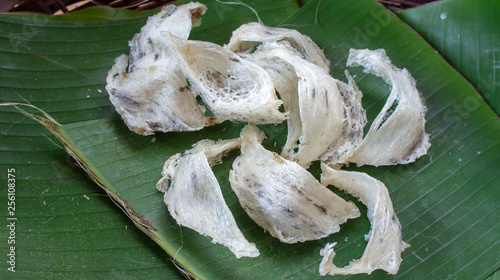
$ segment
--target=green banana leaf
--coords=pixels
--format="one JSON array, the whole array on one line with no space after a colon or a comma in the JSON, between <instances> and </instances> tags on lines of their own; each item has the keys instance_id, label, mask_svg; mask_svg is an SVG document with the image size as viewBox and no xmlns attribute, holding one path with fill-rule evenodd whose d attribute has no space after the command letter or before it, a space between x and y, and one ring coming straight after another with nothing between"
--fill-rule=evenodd
<instances>
[{"instance_id":1,"label":"green banana leaf","mask_svg":"<svg viewBox=\"0 0 500 280\"><path fill-rule=\"evenodd\" d=\"M500 11L500 2L493 0L478 0L474 1L460 0L448 0L399 12L397 15L423 36L432 46L442 54L445 59L468 79L482 95L487 102L495 111L497 115L500 111L500 80L496 72L499 68L498 61L500 50L498 46L500 39L500 19L498 15Z\"/></svg>"},{"instance_id":2,"label":"green banana leaf","mask_svg":"<svg viewBox=\"0 0 500 280\"><path fill-rule=\"evenodd\" d=\"M238 136L243 123L226 123L197 132L159 134L148 137L138 136L129 131L111 107L104 88L104 79L115 57L128 51L127 41L138 31L151 12L137 13L100 9L89 9L66 17L20 16L4 15L0 17L1 57L0 91L3 101L29 102L47 112L63 126L48 121L44 123L58 138L51 137L43 127L13 108L1 107L0 163L2 167L1 178L7 185L8 169L16 169L16 207L14 216L8 215L6 190L0 194L0 205L6 205L1 217L8 226L9 217L16 217L15 241L16 273L8 271L9 236L13 232L4 226L0 231L1 249L6 259L2 264L1 278L40 279L152 278L165 279L182 277L171 260L185 273L195 278L266 279L318 279L319 251L327 242L337 241L335 264L342 266L361 256L365 246L364 235L371 229L366 215L343 225L340 232L322 240L290 245L281 243L254 224L241 208L227 181L229 168L238 151L232 152L214 171L221 185L226 200L245 236L259 248L262 256L252 259L236 259L228 249L189 229L178 227L164 207L161 194L154 189L164 162L172 153L182 152L200 139L226 139ZM293 28L308 35L321 46L332 63L331 75L342 80L349 48L384 48L396 66L408 69L414 77L427 105L427 130L431 135L432 146L428 155L411 164L404 166L348 168L365 172L386 183L403 228L403 239L413 245L403 253L404 261L396 277L377 270L369 276L360 275L335 278L374 279L400 278L405 279L482 279L497 269L500 263L496 256L499 249L499 191L500 122L475 89L416 33L373 0L357 1L311 1L283 22L296 9L291 2L248 1L265 24ZM225 43L235 27L258 18L247 7L208 2L209 8L201 26L193 30L192 38ZM355 68L350 69L364 94L363 100L369 119L373 119L388 93L388 88L382 81ZM278 152L286 137L286 126L261 126L268 137L264 145ZM319 170L317 163L310 169L317 177ZM62 149L67 149L78 161L73 161ZM90 178L86 178L78 163L82 166ZM337 192L347 199L356 200L350 196ZM135 226L147 233L141 235ZM106 190L102 191L91 180ZM357 203L362 211L367 209Z\"/></svg>"},{"instance_id":3,"label":"green banana leaf","mask_svg":"<svg viewBox=\"0 0 500 280\"><path fill-rule=\"evenodd\" d=\"M0 212L3 222L8 216L7 170L14 167L16 179L16 224L14 244L7 243L11 232L7 222L0 227L0 245L1 259L0 279L184 279L183 275L161 247L138 229L132 221L110 198L106 192L89 179L71 156L65 152L58 140L40 124L25 117L12 108L1 107L0 127L0 151L1 181L0 204L5 205ZM93 8L62 16L44 16L33 14L0 15L0 102L12 101L29 102L47 111L61 123L66 124L116 116L104 89L104 79L115 57L128 51L127 43L146 21L147 17L159 11L135 12L102 8ZM218 31L209 33L227 38L233 29L237 27L237 21L227 27L219 26L223 18L227 23L234 20L257 21L256 17L249 9L242 6L208 3L211 10L218 13L209 13L203 18L204 26L196 31L201 37L210 23ZM298 9L296 3L287 0L270 3L263 1L252 3L262 20L278 23ZM8 271L8 263L11 245L15 246L15 273Z\"/></svg>"},{"instance_id":4,"label":"green banana leaf","mask_svg":"<svg viewBox=\"0 0 500 280\"><path fill-rule=\"evenodd\" d=\"M494 273L493 273L487 278L485 279L490 280L496 280L500 279L500 270L497 269Z\"/></svg>"}]
</instances>

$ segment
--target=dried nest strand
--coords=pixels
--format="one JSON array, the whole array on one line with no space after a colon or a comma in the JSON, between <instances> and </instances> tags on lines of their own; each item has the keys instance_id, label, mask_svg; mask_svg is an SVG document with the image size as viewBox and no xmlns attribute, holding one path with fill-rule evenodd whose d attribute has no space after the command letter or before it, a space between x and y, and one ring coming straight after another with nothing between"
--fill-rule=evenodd
<instances>
[{"instance_id":1,"label":"dried nest strand","mask_svg":"<svg viewBox=\"0 0 500 280\"><path fill-rule=\"evenodd\" d=\"M106 87L111 102L130 130L142 135L150 135L158 131L166 132L175 131L189 131L198 130L208 125L214 124L216 120L205 115L196 100L195 95L191 93L184 78L168 72L162 72L160 66L146 69L141 68L129 73L126 70L128 63L128 56L122 55L116 59L115 64L109 72Z\"/></svg>"},{"instance_id":2,"label":"dried nest strand","mask_svg":"<svg viewBox=\"0 0 500 280\"><path fill-rule=\"evenodd\" d=\"M195 94L191 92L185 77L174 62L171 52L166 45L165 37L161 34L161 30L166 30L183 38L187 38L193 25L199 24L201 15L205 12L205 6L198 3L190 3L179 7L169 6L164 8L157 14L150 17L145 25L137 35L129 42L130 48L130 56L123 55L117 58L112 68L108 73L106 89L108 91L110 100L130 130L142 135L150 135L158 131L164 132L177 131L194 131L218 122L217 118L205 116L203 108L199 106Z\"/></svg>"},{"instance_id":3,"label":"dried nest strand","mask_svg":"<svg viewBox=\"0 0 500 280\"><path fill-rule=\"evenodd\" d=\"M351 49L347 63L348 66L361 66L365 68L365 72L381 77L391 86L391 91L384 106L373 122L368 132L361 143L357 146L352 155L347 161L362 165L366 164L375 166L386 165L405 164L413 162L418 158L426 154L430 146L429 136L425 131L425 118L426 108L419 92L416 87L416 82L407 69L399 69L393 65L383 49L373 50L359 50Z\"/></svg>"},{"instance_id":4,"label":"dried nest strand","mask_svg":"<svg viewBox=\"0 0 500 280\"><path fill-rule=\"evenodd\" d=\"M157 184L157 189L164 193L164 201L170 213L178 224L195 230L201 234L212 237L214 243L219 243L229 248L237 258L244 257L255 257L260 254L254 243L249 243L240 231L232 214L224 200L220 186L211 168L215 164L219 163L223 154L240 146L240 140L234 139L216 142L209 140L203 140L197 143L183 155L177 154L169 158L165 163L162 174L162 178Z\"/></svg>"},{"instance_id":5,"label":"dried nest strand","mask_svg":"<svg viewBox=\"0 0 500 280\"><path fill-rule=\"evenodd\" d=\"M269 42L265 41L251 54L242 54L248 59L252 59L266 70L272 78L275 87L284 103L286 110L291 113L287 123L288 127L287 141L282 149L282 156L295 161L307 168L311 162L320 159L332 162L343 162L362 139L364 125L366 121L365 113L361 105L361 93L348 73L349 84L344 83L330 76L325 69L305 59L301 53L287 41Z\"/></svg>"},{"instance_id":6,"label":"dried nest strand","mask_svg":"<svg viewBox=\"0 0 500 280\"><path fill-rule=\"evenodd\" d=\"M236 53L250 52L254 49L256 45L266 42L274 42L285 41L289 43L293 49L297 50L302 58L322 68L328 72L330 71L330 62L324 55L323 51L314 43L310 37L292 29L270 27L253 21L252 23L244 24L234 31L229 43L224 47Z\"/></svg>"},{"instance_id":7,"label":"dried nest strand","mask_svg":"<svg viewBox=\"0 0 500 280\"><path fill-rule=\"evenodd\" d=\"M180 38L187 39L192 28L201 24L201 17L206 13L206 6L196 2L192 2L179 6L170 5L165 7L158 13L148 18L147 22L141 29L140 33L137 33L129 43L130 49L130 56L129 67L131 72L137 67L149 67L158 63L167 65L171 65L171 69L175 69L177 65L172 61L173 59L170 51L166 44L166 39L163 35L163 32L168 32ZM171 61L163 61L165 59Z\"/></svg>"},{"instance_id":8,"label":"dried nest strand","mask_svg":"<svg viewBox=\"0 0 500 280\"><path fill-rule=\"evenodd\" d=\"M240 137L242 142L241 155L234 161L229 177L229 181L243 208L252 219L272 235L285 243L293 243L319 239L339 231L339 225L352 218L357 218L360 214L358 208L351 202L347 202L322 185L305 169L295 162L286 159L273 152L266 150L260 143L264 136L255 125L247 125L243 130Z\"/></svg>"},{"instance_id":9,"label":"dried nest strand","mask_svg":"<svg viewBox=\"0 0 500 280\"><path fill-rule=\"evenodd\" d=\"M275 123L280 123L287 118L287 114L279 111L282 101L277 98L271 78L263 68L252 62L244 59L214 43L182 39L166 32L167 42L182 71L191 83L193 89L200 95L204 102L219 119L226 120L250 122L258 124Z\"/></svg>"},{"instance_id":10,"label":"dried nest strand","mask_svg":"<svg viewBox=\"0 0 500 280\"><path fill-rule=\"evenodd\" d=\"M323 163L322 168L321 182L325 185L333 185L342 190L358 198L368 209L368 215L371 225L371 230L366 236L368 243L366 248L361 258L353 261L346 267L339 268L332 262L335 255L334 247L337 243L328 244L322 249L320 253L323 257L319 270L321 275L331 274L332 275L343 275L363 273L369 274L375 270L382 269L391 274L396 274L402 261L401 254L409 245L402 241L402 229L393 207L387 188L383 183L375 179L364 173L359 172L336 170L329 167Z\"/></svg>"}]
</instances>

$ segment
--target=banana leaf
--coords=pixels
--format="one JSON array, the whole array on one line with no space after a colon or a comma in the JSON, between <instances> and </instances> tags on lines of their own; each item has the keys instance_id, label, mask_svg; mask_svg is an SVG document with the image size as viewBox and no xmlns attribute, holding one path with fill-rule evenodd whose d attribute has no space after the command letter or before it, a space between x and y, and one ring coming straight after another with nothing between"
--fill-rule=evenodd
<instances>
[{"instance_id":1,"label":"banana leaf","mask_svg":"<svg viewBox=\"0 0 500 280\"><path fill-rule=\"evenodd\" d=\"M500 279L500 270L497 269L497 270L485 279L489 280L496 280Z\"/></svg>"},{"instance_id":2,"label":"banana leaf","mask_svg":"<svg viewBox=\"0 0 500 280\"><path fill-rule=\"evenodd\" d=\"M500 2L493 0L479 0L475 1L457 0L447 0L399 12L397 15L414 29L438 51L442 54L444 58L471 82L497 114L500 110L500 80L497 73L500 53L498 46L500 39L500 20L497 16L500 12Z\"/></svg>"},{"instance_id":3,"label":"banana leaf","mask_svg":"<svg viewBox=\"0 0 500 280\"><path fill-rule=\"evenodd\" d=\"M161 247L138 229L133 222L113 201L104 190L96 186L51 133L38 123L20 115L18 111L1 107L0 147L1 183L0 204L5 206L1 212L2 220L11 217L8 212L7 170L14 167L16 179L15 244L8 243L9 231L5 222L0 229L0 245L2 257L0 279L142 279L146 274L148 279L185 279L177 266ZM117 55L128 52L127 41L139 30L149 16L159 11L136 12L104 8L93 8L61 16L45 16L34 14L19 14L0 15L0 102L12 101L29 102L47 111L61 123L66 124L116 116L104 89L104 80L111 64ZM238 22L226 27L219 25L224 18L226 24L236 18L252 21L257 19L252 11L240 5L220 5L208 2L210 10L218 12L207 14L204 18L204 29L211 21L218 32L209 32L227 38ZM258 12L262 20L279 23L299 8L293 1L276 1L272 4L254 1L252 5ZM7 270L11 244L15 246L15 274ZM204 31L200 28L199 33L201 37Z\"/></svg>"},{"instance_id":4,"label":"banana leaf","mask_svg":"<svg viewBox=\"0 0 500 280\"><path fill-rule=\"evenodd\" d=\"M2 182L7 182L9 168L16 169L16 207L14 217L7 210L8 193L0 193L0 205L6 205L1 218L17 217L15 235L16 273L8 271L9 236L12 231L4 226L0 231L1 249L6 259L2 264L1 278L44 279L182 278L182 273L199 279L318 279L319 251L327 242L337 242L335 264L342 266L361 256L366 245L364 235L371 229L366 215L344 224L340 232L322 240L296 244L282 244L258 227L243 211L227 180L230 166L238 151L233 152L214 168L226 201L245 236L259 248L261 256L251 259L236 259L229 250L187 228L179 227L169 215L155 186L165 160L174 153L182 152L201 139L226 139L238 136L244 123L225 123L196 132L159 134L147 137L135 135L127 129L110 104L104 89L104 79L115 57L128 51L127 41L138 31L151 12L132 13L100 8L86 10L69 16L51 17L28 15L1 15L0 20L1 38L0 89L2 100L13 102L28 102L46 111L54 119L40 118L55 137L34 121L12 108L1 107L0 163L2 167ZM409 165L386 167L348 167L352 170L363 171L384 182L390 191L394 207L403 226L403 239L412 245L403 254L403 264L395 277L379 270L370 275L336 276L341 279L423 279L483 279L499 267L499 210L500 122L475 88L414 31L373 0L356 1L311 1L290 16L296 8L291 2L247 1L254 8L262 21L268 25L294 28L309 36L322 47L332 63L331 76L345 80L343 73L349 48L384 48L396 66L408 69L416 80L427 106L427 130L431 135L431 148L428 155ZM243 23L258 19L246 6L207 1L209 8L201 26L193 30L192 38L213 41L220 44L226 43L232 30ZM363 101L369 119L373 120L388 94L388 88L384 82L355 68L350 69L364 94ZM286 125L269 125L260 127L268 136L264 143L268 149L279 151L286 138ZM363 213L367 210L353 198L331 188L339 194L357 203ZM309 170L319 177L318 163ZM35 109L25 114L39 114Z\"/></svg>"}]
</instances>

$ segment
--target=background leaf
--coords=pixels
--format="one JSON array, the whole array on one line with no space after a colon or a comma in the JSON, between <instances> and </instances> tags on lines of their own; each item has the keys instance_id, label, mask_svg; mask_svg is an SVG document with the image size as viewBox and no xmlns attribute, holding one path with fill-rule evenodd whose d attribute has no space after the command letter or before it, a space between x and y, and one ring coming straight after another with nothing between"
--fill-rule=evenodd
<instances>
[{"instance_id":1,"label":"background leaf","mask_svg":"<svg viewBox=\"0 0 500 280\"><path fill-rule=\"evenodd\" d=\"M398 16L424 37L446 60L466 77L477 89L497 114L500 110L500 76L497 72L500 68L500 48L498 47L500 40L500 2L493 0L478 0L474 1L460 0L447 0L399 12Z\"/></svg>"},{"instance_id":2,"label":"background leaf","mask_svg":"<svg viewBox=\"0 0 500 280\"><path fill-rule=\"evenodd\" d=\"M256 243L262 254L259 258L236 260L229 250L186 228L179 228L169 216L154 185L159 178L162 164L170 154L183 151L198 140L237 137L243 124L226 123L197 132L160 134L153 137L142 137L129 132L109 104L103 82L115 56L128 51L127 42L144 23L145 17L123 18L116 20L107 12L102 21L59 21L10 16L2 16L1 34L18 31L2 39L6 44L1 44L6 60L2 62L2 97L11 101L22 100L21 96L49 112L57 120L63 123L62 131L79 155L106 187L118 194L151 231L156 241L187 269L201 278L262 279L318 279L319 251L327 242L338 241L336 265L346 265L351 259L360 257L366 244L362 236L370 230L366 216L346 223L340 232L323 240L292 245L282 244L257 227L245 214L227 182L228 170L238 151L233 152L223 163L214 168L228 203L238 223L249 240ZM348 48L385 48L396 66L408 68L415 78L428 106L427 129L431 136L432 147L427 156L409 166L349 168L364 171L384 182L390 190L394 205L403 226L403 238L413 245L403 253L404 260L398 275L389 277L384 271L376 271L370 276L363 275L335 278L397 278L410 279L435 278L482 279L499 267L499 261L494 257L499 250L498 217L498 175L500 147L500 123L471 85L414 32L374 1L311 1L279 26L294 28L308 35L321 46L332 63L332 76L343 79ZM19 170L29 170L33 166L31 157L40 141L54 149L50 142L40 137L44 130L18 114L2 108L2 162L6 167L19 164ZM209 12L219 9L214 6L204 17L202 26L194 30L193 38L227 42L230 31L240 24L256 18L250 13L245 17L231 10L221 19ZM387 95L387 86L377 78L367 75L357 68L351 70L364 94L363 102L368 111L368 117L373 119ZM43 257L38 257L28 249L23 253L27 261L18 263L20 270L31 279L32 263L41 263L60 249L53 242ZM285 126L262 126L268 137L264 145L278 152L286 136ZM72 271L75 266L62 267L54 265L38 266L40 275L56 271ZM18 203L36 215L43 204ZM56 230L66 232L74 225L68 220ZM166 253L158 264L161 268L169 267ZM109 273L116 261L107 265L103 262L101 270ZM33 195L32 190L19 185L24 192L20 197ZM77 268L87 275L91 262ZM116 246L109 254L123 256ZM317 163L310 170L316 175L320 174ZM38 234L31 244L45 241ZM3 228L0 238L5 241L8 232ZM19 244L29 244L19 233ZM223 32L215 30L215 26L229 27ZM25 226L40 229L35 221ZM42 153L39 161L47 160L48 156ZM5 205L6 197L2 195L0 205ZM48 234L48 239L57 240L57 236ZM108 246L114 246L116 240L109 240ZM77 244L71 250L87 247ZM71 189L74 182L70 182L64 187ZM76 172L81 177L82 172L72 169L68 172ZM266 3L259 10L265 11Z\"/></svg>"},{"instance_id":3,"label":"background leaf","mask_svg":"<svg viewBox=\"0 0 500 280\"><path fill-rule=\"evenodd\" d=\"M497 270L486 278L486 280L496 280L500 279L500 270L497 269Z\"/></svg>"},{"instance_id":4,"label":"background leaf","mask_svg":"<svg viewBox=\"0 0 500 280\"><path fill-rule=\"evenodd\" d=\"M182 275L162 248L139 230L135 225L109 198L107 194L93 183L70 156L61 148L61 144L41 125L21 115L12 108L0 107L0 147L1 185L0 200L2 221L7 221L7 169L12 168L16 169L16 260L16 273L7 272L7 255L9 251L7 223L3 224L0 230L0 242L1 262L0 279L143 279L145 274L150 279L183 279ZM134 12L104 8L93 8L62 16L43 16L29 13L0 15L0 97L2 101L28 101L48 112L60 122L64 124L117 116L104 90L104 80L111 64L117 55L128 52L127 42L141 28L148 16L158 11ZM299 7L292 1L273 1L273 5L266 4L262 1L251 4L258 10L264 7L271 21L282 20ZM219 11L218 15L229 19L236 17L252 20L256 18L248 8L233 5ZM226 27L218 27L219 32L230 34L234 25ZM211 4L212 11L218 9L216 4ZM211 15L207 15L204 20L210 22ZM265 15L260 14L262 20L267 20Z\"/></svg>"}]
</instances>

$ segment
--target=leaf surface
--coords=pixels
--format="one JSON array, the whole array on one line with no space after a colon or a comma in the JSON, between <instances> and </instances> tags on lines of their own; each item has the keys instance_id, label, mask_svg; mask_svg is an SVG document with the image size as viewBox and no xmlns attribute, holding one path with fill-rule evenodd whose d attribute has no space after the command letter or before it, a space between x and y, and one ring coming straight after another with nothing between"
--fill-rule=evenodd
<instances>
[{"instance_id":1,"label":"leaf surface","mask_svg":"<svg viewBox=\"0 0 500 280\"><path fill-rule=\"evenodd\" d=\"M163 205L162 196L155 188L164 161L172 154L182 152L201 139L225 139L237 137L244 123L225 123L196 132L160 134L146 137L131 133L109 104L103 81L115 57L128 51L127 41L139 30L149 13L115 17L108 11L93 10L94 21L79 21L86 13L62 20L39 18L35 21L27 15L0 17L2 59L0 73L2 98L9 101L27 100L48 112L63 125L58 132L88 171L122 206L135 223L191 274L203 279L319 279L319 250L328 242L337 242L335 265L342 266L361 256L366 245L364 235L370 230L366 215L343 225L340 232L322 240L296 244L282 244L251 221L240 206L228 183L229 168L239 151L233 152L214 168L225 198L244 235L260 249L261 257L236 259L228 249L189 229L178 227ZM370 278L433 279L483 279L500 266L495 253L499 251L499 206L500 122L475 89L413 30L373 0L357 1L311 1L282 23L271 10L280 11L279 7L262 0L259 15L266 24L298 29L318 43L332 63L331 76L346 80L343 73L349 48L384 48L396 67L408 69L416 80L427 106L427 132L431 134L431 147L428 155L409 165L386 167L348 167L352 170L363 171L386 183L403 228L403 240L413 245L403 253L403 263L397 276L389 276L383 271L339 278L366 279ZM58 173L64 154L40 135L48 135L41 126L21 116L12 109L2 108L1 163L6 168L14 165L19 171L51 177ZM29 278L33 278L32 270L58 251L59 237L50 233L44 238L41 223L49 220L58 208L41 213L43 203L18 202L38 220L26 220L22 230L32 227L37 233L30 242L19 232L19 245L32 244L19 257L19 269ZM257 19L246 7L211 3L201 26L193 30L193 38L223 43L228 41L232 29L243 23ZM354 68L350 70L364 94L363 102L370 121L376 116L389 92L383 81ZM101 270L110 273L112 267L124 265L118 241L108 237L106 243L115 259L110 258L109 265L96 259L85 258L80 265L39 265L37 273L48 278L49 273L75 271L89 274L93 263L101 264ZM74 167L67 171L77 177L65 185L53 184L55 194L65 191L82 197L90 190L102 194L97 187L92 188L81 172ZM261 126L268 138L263 144L269 149L279 152L286 139L286 125ZM74 209L69 195L62 195L63 205L75 213L48 229L67 233L69 228L80 226L73 215L85 216L86 210ZM30 177L19 183L19 200L45 194L41 183ZM108 201L104 212L91 220L108 219L108 223L119 223L112 215L121 217L123 223L129 223L117 208L113 215ZM160 253L160 260L151 265L162 272L169 270L168 255ZM42 170L38 162L51 165L55 153L59 160L54 171ZM49 244L43 256L38 256L32 247ZM344 197L355 201L363 213L367 209L350 196L337 192ZM150 244L142 244L145 255L152 256ZM313 164L310 172L319 176L319 164ZM100 240L102 229L96 228L94 243ZM73 243L70 250L77 251L87 247ZM164 277L181 277L178 273L167 272ZM8 232L4 229L0 231L2 240L6 240ZM0 203L6 206L7 194L2 194ZM89 255L104 247L97 243ZM245 17L231 9L236 9L247 12ZM75 189L84 180L86 189ZM70 237L61 241L72 242ZM43 243L48 239L55 243Z\"/></svg>"},{"instance_id":2,"label":"leaf surface","mask_svg":"<svg viewBox=\"0 0 500 280\"><path fill-rule=\"evenodd\" d=\"M15 274L6 269L10 266L7 262L11 244L6 243L10 232L4 223L0 231L0 249L3 255L0 273L0 279L143 279L145 274L150 279L185 279L162 248L140 231L124 212L113 202L105 191L96 186L71 157L62 148L62 144L41 125L18 113L15 109L2 106L0 110L0 158L2 190L0 194L0 204L5 205L0 215L5 222L9 216L7 209L8 195L7 182L7 170L13 167L16 171L16 228L15 233L16 261ZM0 15L0 102L29 102L47 111L62 124L76 123L84 121L117 117L104 88L105 77L115 57L129 51L127 43L142 26L148 17L158 11L138 12L105 8L91 8L61 16L43 16L29 13ZM264 1L251 3L257 11L264 9L267 16L259 12L263 21L281 21L298 8L295 2L288 1L273 1L272 6ZM241 18L247 20L257 20L252 11L243 6L226 6L210 3L209 9L219 11L203 18L207 22L217 23L220 17L228 19ZM236 23L232 25L216 27L218 32L228 37ZM201 26L195 33L203 36L204 30Z\"/></svg>"},{"instance_id":3,"label":"leaf surface","mask_svg":"<svg viewBox=\"0 0 500 280\"><path fill-rule=\"evenodd\" d=\"M456 0L446 0L400 12L397 15L406 22L429 42L444 58L470 81L482 95L486 101L498 115L500 108L500 76L497 72L500 68L500 47L500 19L498 15L500 11L500 2L493 0L480 0L476 1Z\"/></svg>"}]
</instances>

